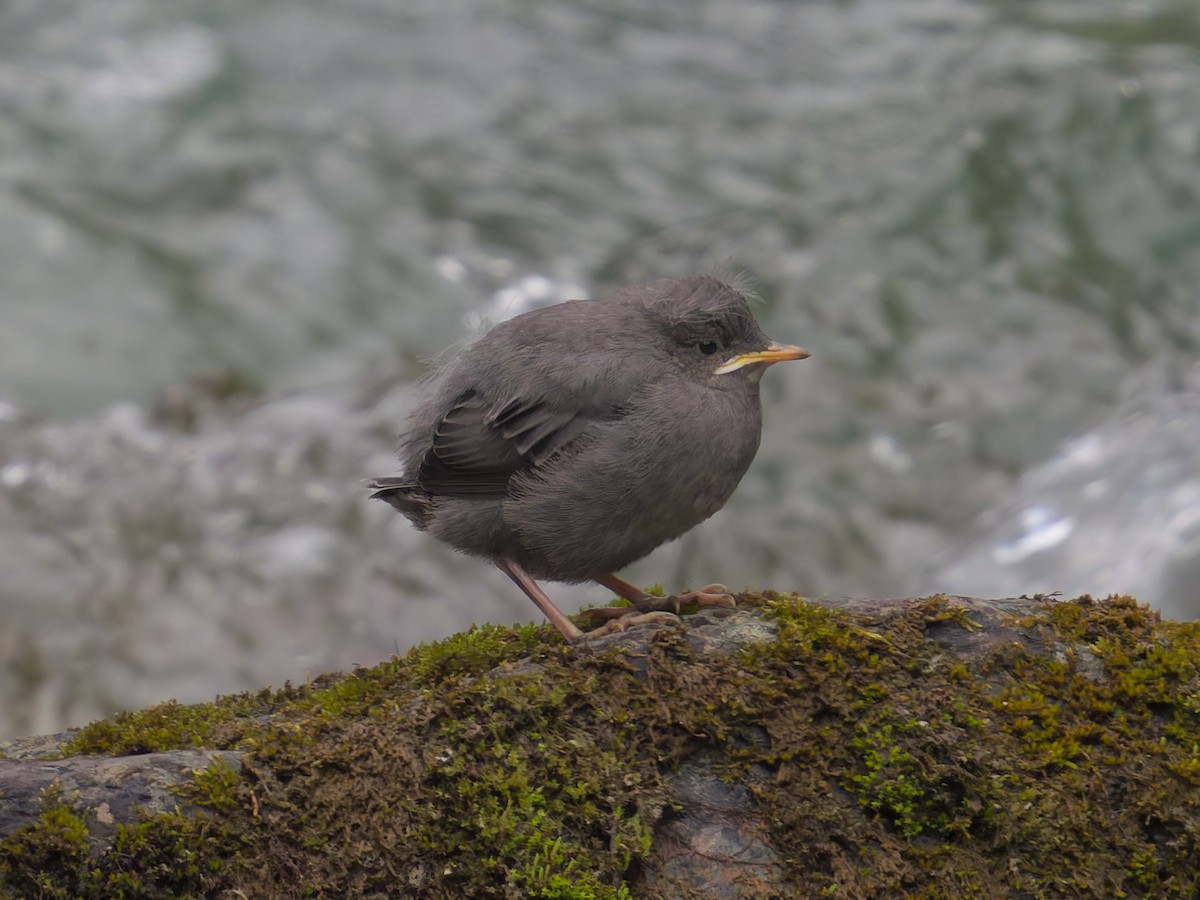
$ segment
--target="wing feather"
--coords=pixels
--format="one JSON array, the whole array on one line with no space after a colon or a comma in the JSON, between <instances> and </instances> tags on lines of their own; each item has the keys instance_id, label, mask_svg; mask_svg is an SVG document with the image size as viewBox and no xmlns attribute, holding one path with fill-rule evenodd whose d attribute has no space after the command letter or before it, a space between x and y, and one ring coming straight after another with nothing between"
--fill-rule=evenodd
<instances>
[{"instance_id":1,"label":"wing feather","mask_svg":"<svg viewBox=\"0 0 1200 900\"><path fill-rule=\"evenodd\" d=\"M511 397L492 403L472 389L462 393L436 424L432 444L422 460L417 479L420 487L432 495L448 497L492 497L506 495L511 478L519 472L533 469L568 444L591 422L616 417L620 412L616 409L598 416L552 406L542 398Z\"/></svg>"}]
</instances>

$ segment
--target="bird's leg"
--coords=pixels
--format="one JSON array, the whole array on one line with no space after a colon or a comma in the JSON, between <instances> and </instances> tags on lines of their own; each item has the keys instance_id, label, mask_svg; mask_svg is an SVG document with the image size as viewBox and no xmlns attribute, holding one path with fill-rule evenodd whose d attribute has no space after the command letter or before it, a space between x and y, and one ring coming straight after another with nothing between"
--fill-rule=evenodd
<instances>
[{"instance_id":1,"label":"bird's leg","mask_svg":"<svg viewBox=\"0 0 1200 900\"><path fill-rule=\"evenodd\" d=\"M568 643L574 643L583 636L583 632L558 609L548 596L525 570L513 560L501 557L495 560L496 565L522 589L560 633Z\"/></svg>"},{"instance_id":2,"label":"bird's leg","mask_svg":"<svg viewBox=\"0 0 1200 900\"><path fill-rule=\"evenodd\" d=\"M524 591L569 643L575 643L581 639L597 637L622 631L633 625L654 623L665 624L678 624L678 618L669 612L649 610L645 612L621 610L622 615L606 623L599 628L585 634L559 610L537 583L521 566L511 559L501 558L495 560L498 567L506 574Z\"/></svg>"},{"instance_id":3,"label":"bird's leg","mask_svg":"<svg viewBox=\"0 0 1200 900\"><path fill-rule=\"evenodd\" d=\"M683 605L694 603L701 606L732 607L737 604L728 588L719 584L707 585L699 590L668 597L658 597L647 593L613 574L609 574L593 579L599 584L607 588L629 602L637 612L668 611L678 613ZM589 615L601 619L616 619L628 614L623 608L599 607L583 611Z\"/></svg>"},{"instance_id":4,"label":"bird's leg","mask_svg":"<svg viewBox=\"0 0 1200 900\"><path fill-rule=\"evenodd\" d=\"M630 603L638 611L648 611L658 608L665 608L655 605L666 598L654 597L613 574L596 577L596 583L607 588Z\"/></svg>"}]
</instances>

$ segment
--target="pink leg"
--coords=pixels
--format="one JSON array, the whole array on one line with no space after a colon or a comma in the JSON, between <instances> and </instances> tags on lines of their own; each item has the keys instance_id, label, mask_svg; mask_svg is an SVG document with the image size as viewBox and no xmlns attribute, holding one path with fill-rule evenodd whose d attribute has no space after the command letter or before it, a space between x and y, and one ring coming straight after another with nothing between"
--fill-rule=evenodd
<instances>
[{"instance_id":1,"label":"pink leg","mask_svg":"<svg viewBox=\"0 0 1200 900\"><path fill-rule=\"evenodd\" d=\"M607 588L627 601L636 608L640 609L644 607L648 609L653 602L664 598L656 598L613 574L608 574L594 579L599 584Z\"/></svg>"},{"instance_id":2,"label":"pink leg","mask_svg":"<svg viewBox=\"0 0 1200 900\"><path fill-rule=\"evenodd\" d=\"M574 643L583 636L582 631L561 612L529 574L514 561L506 558L499 558L495 560L497 566L519 586L560 633L568 643Z\"/></svg>"}]
</instances>

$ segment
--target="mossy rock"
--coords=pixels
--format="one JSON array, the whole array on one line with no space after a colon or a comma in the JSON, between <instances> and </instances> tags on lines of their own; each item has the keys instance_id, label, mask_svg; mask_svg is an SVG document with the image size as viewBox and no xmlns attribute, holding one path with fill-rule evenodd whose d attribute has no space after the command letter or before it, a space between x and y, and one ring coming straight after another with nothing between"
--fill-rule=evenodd
<instances>
[{"instance_id":1,"label":"mossy rock","mask_svg":"<svg viewBox=\"0 0 1200 900\"><path fill-rule=\"evenodd\" d=\"M989 601L941 596L915 600L817 602L770 593L741 596L738 608L685 615L682 627L647 626L570 648L546 627L477 628L370 669L196 706L165 705L99 722L52 742L9 742L9 754L36 758L0 760L0 897L510 897L514 898L745 897L1197 896L1200 880L1200 624L1166 622L1129 598ZM119 790L133 784L149 798L139 805ZM121 785L97 774L121 765Z\"/></svg>"}]
</instances>

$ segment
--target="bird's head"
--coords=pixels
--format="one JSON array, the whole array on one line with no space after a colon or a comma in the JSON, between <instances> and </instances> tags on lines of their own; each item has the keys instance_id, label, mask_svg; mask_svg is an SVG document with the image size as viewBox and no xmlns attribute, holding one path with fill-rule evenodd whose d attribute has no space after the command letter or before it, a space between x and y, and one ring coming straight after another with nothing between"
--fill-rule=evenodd
<instances>
[{"instance_id":1,"label":"bird's head","mask_svg":"<svg viewBox=\"0 0 1200 900\"><path fill-rule=\"evenodd\" d=\"M805 359L811 354L799 347L775 343L763 333L742 294L715 277L702 276L655 282L643 303L664 347L678 365L695 377L720 386L734 379L756 383L769 365L781 361Z\"/></svg>"}]
</instances>

